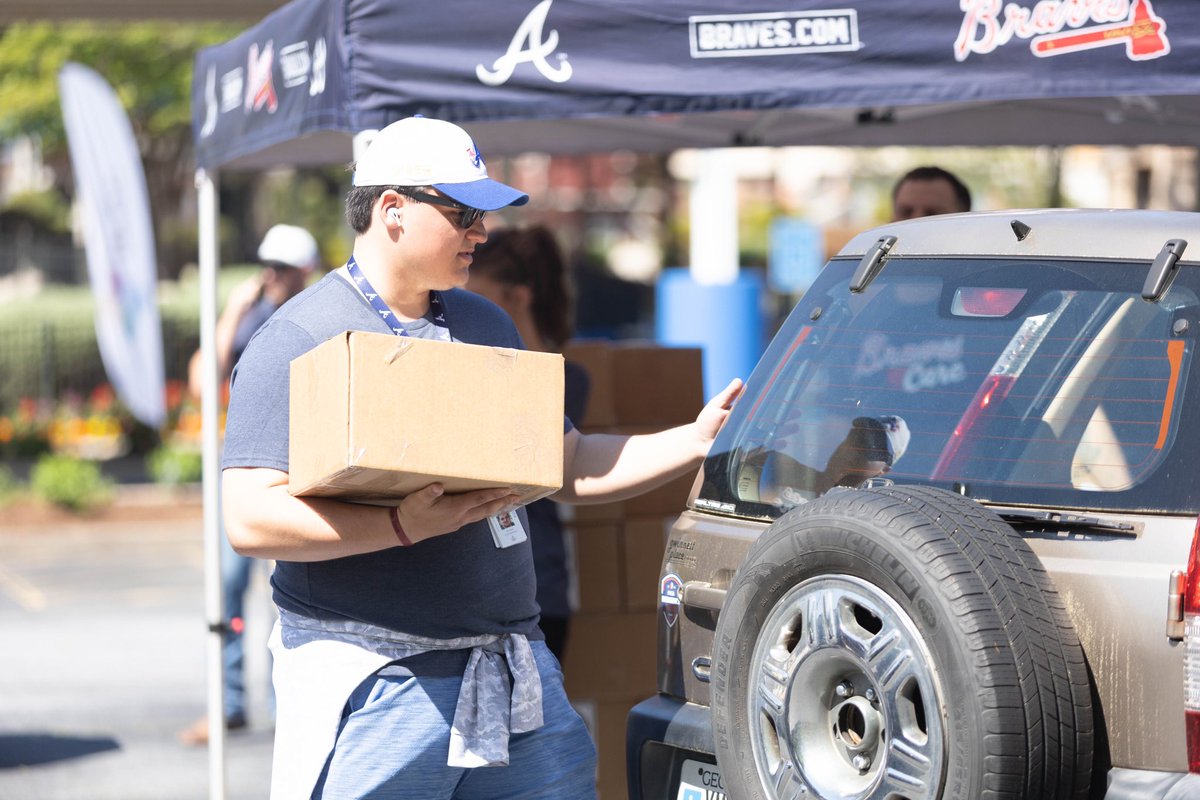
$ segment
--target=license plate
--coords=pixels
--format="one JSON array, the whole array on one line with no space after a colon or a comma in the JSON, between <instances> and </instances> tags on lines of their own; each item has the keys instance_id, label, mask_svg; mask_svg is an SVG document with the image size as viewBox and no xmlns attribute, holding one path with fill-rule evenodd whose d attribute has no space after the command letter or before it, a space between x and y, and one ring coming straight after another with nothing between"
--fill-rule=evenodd
<instances>
[{"instance_id":1,"label":"license plate","mask_svg":"<svg viewBox=\"0 0 1200 800\"><path fill-rule=\"evenodd\" d=\"M680 772L679 789L675 800L726 800L726 795L720 772L715 765L687 759L683 762Z\"/></svg>"}]
</instances>

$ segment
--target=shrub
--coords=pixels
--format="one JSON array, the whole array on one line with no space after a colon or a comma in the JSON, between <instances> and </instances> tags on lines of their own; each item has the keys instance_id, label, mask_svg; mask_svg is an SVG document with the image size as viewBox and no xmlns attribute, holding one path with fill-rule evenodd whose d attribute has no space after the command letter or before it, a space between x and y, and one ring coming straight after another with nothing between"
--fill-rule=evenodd
<instances>
[{"instance_id":1,"label":"shrub","mask_svg":"<svg viewBox=\"0 0 1200 800\"><path fill-rule=\"evenodd\" d=\"M105 478L96 462L59 454L43 455L34 465L30 474L30 488L37 497L54 505L74 511L84 511L105 504L111 500L113 487L112 482Z\"/></svg>"},{"instance_id":2,"label":"shrub","mask_svg":"<svg viewBox=\"0 0 1200 800\"><path fill-rule=\"evenodd\" d=\"M147 457L146 466L150 477L157 483L171 485L179 485L199 482L202 477L202 454L193 448L166 445L153 450Z\"/></svg>"},{"instance_id":3,"label":"shrub","mask_svg":"<svg viewBox=\"0 0 1200 800\"><path fill-rule=\"evenodd\" d=\"M0 464L0 508L2 508L10 503L18 497L21 488L19 483L14 476L10 468Z\"/></svg>"},{"instance_id":4,"label":"shrub","mask_svg":"<svg viewBox=\"0 0 1200 800\"><path fill-rule=\"evenodd\" d=\"M52 189L43 191L28 191L17 194L10 198L3 210L21 215L53 233L65 234L70 233L70 227L65 221L71 219L71 207L66 197L58 191Z\"/></svg>"},{"instance_id":5,"label":"shrub","mask_svg":"<svg viewBox=\"0 0 1200 800\"><path fill-rule=\"evenodd\" d=\"M0 415L0 458L32 458L50 451L49 431L51 410L30 398L22 398L13 412L7 415Z\"/></svg>"},{"instance_id":6,"label":"shrub","mask_svg":"<svg viewBox=\"0 0 1200 800\"><path fill-rule=\"evenodd\" d=\"M22 398L32 397L52 405L70 391L87 398L95 387L108 382L96 340L94 320L95 301L89 285L69 286L47 283L33 301L0 297L0 412L14 408ZM178 282L160 282L158 298L163 337L163 354L166 377L178 381L186 381L188 361L199 344L199 316L200 294L198 275L190 273L187 278ZM219 306L238 283L257 273L258 266L222 265L218 279ZM5 239L0 229L0 242Z\"/></svg>"}]
</instances>

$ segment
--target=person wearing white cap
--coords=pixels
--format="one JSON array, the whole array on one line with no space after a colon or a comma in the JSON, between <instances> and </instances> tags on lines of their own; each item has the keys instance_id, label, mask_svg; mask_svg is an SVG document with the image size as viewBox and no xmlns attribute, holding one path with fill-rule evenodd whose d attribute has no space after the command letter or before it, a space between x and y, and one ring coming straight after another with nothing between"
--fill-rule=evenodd
<instances>
[{"instance_id":1,"label":"person wearing white cap","mask_svg":"<svg viewBox=\"0 0 1200 800\"><path fill-rule=\"evenodd\" d=\"M321 261L316 239L305 229L294 225L278 224L268 230L256 251L261 271L233 288L216 326L214 337L219 383L224 383L255 332L283 303L300 292ZM236 553L222 535L221 572L225 619L223 654L224 717L227 730L238 730L247 727L247 708L244 669L244 607L251 580L254 560ZM190 745L202 745L208 742L208 717L201 717L179 733L180 742ZM188 389L198 399L202 380L200 354L198 349L189 362Z\"/></svg>"},{"instance_id":2,"label":"person wearing white cap","mask_svg":"<svg viewBox=\"0 0 1200 800\"><path fill-rule=\"evenodd\" d=\"M237 360L256 331L283 303L300 292L321 261L316 239L305 228L279 223L269 229L259 245L256 256L261 267L258 273L239 284L231 291L215 329L215 348L217 356L219 383L227 380ZM201 381L199 355L197 350L189 363L189 389L194 397L199 397Z\"/></svg>"},{"instance_id":3,"label":"person wearing white cap","mask_svg":"<svg viewBox=\"0 0 1200 800\"><path fill-rule=\"evenodd\" d=\"M538 633L535 576L526 513L507 488L448 495L438 483L412 493L390 509L288 494L288 365L292 358L349 329L504 347L523 347L513 321L493 303L465 289L475 247L486 240L485 213L528 202L527 194L490 178L483 158L467 132L448 122L415 116L392 123L377 134L357 163L346 203L346 219L357 234L348 263L283 306L252 341L234 373L223 461L223 502L229 539L240 553L277 560L272 586L280 617L272 636L277 709L272 798L539 798L567 800L595 797L595 751L585 726L566 698L560 667ZM635 495L697 469L742 386L735 380L688 425L642 436L582 435L564 418L564 486L555 498L567 502L605 502ZM396 413L425 400L422 385L394 398Z\"/></svg>"}]
</instances>

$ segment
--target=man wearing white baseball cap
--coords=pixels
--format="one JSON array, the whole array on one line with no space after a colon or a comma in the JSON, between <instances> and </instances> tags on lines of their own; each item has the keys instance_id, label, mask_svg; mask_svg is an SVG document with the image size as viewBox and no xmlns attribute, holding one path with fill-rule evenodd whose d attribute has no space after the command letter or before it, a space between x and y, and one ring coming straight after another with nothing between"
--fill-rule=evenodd
<instances>
[{"instance_id":1,"label":"man wearing white baseball cap","mask_svg":"<svg viewBox=\"0 0 1200 800\"><path fill-rule=\"evenodd\" d=\"M286 301L300 292L321 261L316 239L303 227L278 223L267 231L257 250L257 258L262 268L258 273L239 284L231 291L216 327L215 345L220 383L228 379L235 363L258 328ZM189 388L194 396L199 397L201 378L199 371L199 351L195 352L189 364Z\"/></svg>"},{"instance_id":2,"label":"man wearing white baseball cap","mask_svg":"<svg viewBox=\"0 0 1200 800\"><path fill-rule=\"evenodd\" d=\"M353 183L355 187L376 186L431 187L462 206L485 211L493 211L510 205L521 206L530 200L525 193L489 178L484 160L469 134L458 126L448 122L418 116L399 121L384 128L373 138L364 155L355 165Z\"/></svg>"},{"instance_id":3,"label":"man wearing white baseball cap","mask_svg":"<svg viewBox=\"0 0 1200 800\"><path fill-rule=\"evenodd\" d=\"M240 553L278 560L272 583L280 618L272 637L278 703L272 798L572 799L595 797L595 752L586 728L566 698L558 663L540 638L527 515L507 488L446 495L438 483L412 493L391 509L288 494L288 365L292 358L349 329L505 347L523 347L512 320L493 303L464 289L475 247L486 240L484 213L527 202L525 193L491 179L470 134L448 122L414 116L380 130L358 163L346 202L346 219L357 234L349 263L286 304L252 341L234 373L223 464L224 510L230 540ZM567 502L604 502L633 496L697 469L741 387L737 380L702 409L695 423L640 436L582 435L564 418L564 487L554 498ZM394 399L396 414L425 400L422 385ZM500 536L488 522L502 514L507 522Z\"/></svg>"}]
</instances>

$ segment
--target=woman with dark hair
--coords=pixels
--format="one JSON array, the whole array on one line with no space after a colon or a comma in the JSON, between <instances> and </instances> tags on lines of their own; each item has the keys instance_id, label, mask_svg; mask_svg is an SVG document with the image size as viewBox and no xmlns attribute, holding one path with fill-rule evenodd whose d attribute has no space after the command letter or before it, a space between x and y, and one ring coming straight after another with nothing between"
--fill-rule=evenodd
<instances>
[{"instance_id":1,"label":"woman with dark hair","mask_svg":"<svg viewBox=\"0 0 1200 800\"><path fill-rule=\"evenodd\" d=\"M541 225L527 228L505 228L490 233L487 241L475 249L467 288L487 298L506 311L513 320L526 347L533 351L560 352L573 333L574 293L561 250L551 231ZM557 504L548 498L531 503L527 508L537 584L537 601L541 610L540 625L550 649L561 662L564 657L569 625L568 572L562 525ZM565 367L565 414L578 426L585 410L589 384L587 373L577 364L566 362Z\"/></svg>"}]
</instances>

